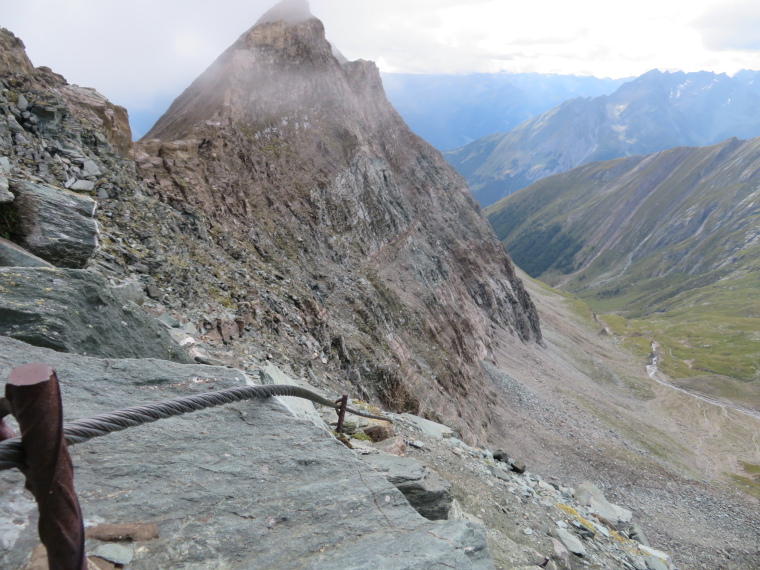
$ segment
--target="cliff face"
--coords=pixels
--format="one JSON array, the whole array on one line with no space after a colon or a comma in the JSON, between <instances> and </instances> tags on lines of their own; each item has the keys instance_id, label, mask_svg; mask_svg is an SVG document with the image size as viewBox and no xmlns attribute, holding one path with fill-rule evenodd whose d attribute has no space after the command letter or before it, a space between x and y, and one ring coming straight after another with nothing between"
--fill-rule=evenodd
<instances>
[{"instance_id":1,"label":"cliff face","mask_svg":"<svg viewBox=\"0 0 760 570\"><path fill-rule=\"evenodd\" d=\"M235 302L247 297L266 305L266 276L278 275L280 300L291 307L285 320L311 346L338 354L345 379L380 396L385 404L442 418L457 418L464 407L465 429L481 430L489 422L486 410L466 410L464 400L487 392L479 364L500 343L541 341L537 314L503 247L497 242L462 180L432 147L411 133L385 97L377 68L370 61L338 62L318 20L310 17L299 23L262 21L243 35L173 103L167 112L136 147L135 158L147 191L175 208L208 220L226 251L257 270L244 287L230 293ZM193 278L174 285L192 289Z\"/></svg>"}]
</instances>

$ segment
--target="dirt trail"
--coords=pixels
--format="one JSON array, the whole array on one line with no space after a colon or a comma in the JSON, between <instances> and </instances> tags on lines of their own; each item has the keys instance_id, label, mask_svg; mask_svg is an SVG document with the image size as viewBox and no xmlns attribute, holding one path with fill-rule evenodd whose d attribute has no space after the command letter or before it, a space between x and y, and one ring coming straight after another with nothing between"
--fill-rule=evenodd
<instances>
[{"instance_id":1,"label":"dirt trail","mask_svg":"<svg viewBox=\"0 0 760 570\"><path fill-rule=\"evenodd\" d=\"M752 409L739 406L731 403L723 402L717 399L690 391L662 380L658 374L658 368L657 364L658 360L657 353L658 343L654 342L651 343L652 349L652 358L650 363L646 367L647 373L650 378L661 385L698 399L709 404L721 407L721 408L733 410L746 416L760 420L760 412Z\"/></svg>"}]
</instances>

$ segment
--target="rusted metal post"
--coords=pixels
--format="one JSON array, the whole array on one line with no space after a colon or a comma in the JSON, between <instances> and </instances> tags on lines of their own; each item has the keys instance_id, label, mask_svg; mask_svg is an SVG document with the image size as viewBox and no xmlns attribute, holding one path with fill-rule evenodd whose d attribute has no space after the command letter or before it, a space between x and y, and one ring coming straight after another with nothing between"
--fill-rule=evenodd
<instances>
[{"instance_id":1,"label":"rusted metal post","mask_svg":"<svg viewBox=\"0 0 760 570\"><path fill-rule=\"evenodd\" d=\"M63 415L60 391L56 374L50 366L40 363L18 366L11 371L5 389L6 401L19 425L25 456L25 465L22 471L26 478L26 487L34 496L38 504L39 514L38 534L47 551L49 568L53 570L87 570L84 546L84 533L82 517L78 499L73 486L73 465L66 446L63 430Z\"/></svg>"},{"instance_id":2,"label":"rusted metal post","mask_svg":"<svg viewBox=\"0 0 760 570\"><path fill-rule=\"evenodd\" d=\"M346 409L347 405L348 395L344 395L338 400L336 400L336 404L340 404L340 407L338 411L338 421L336 429L336 433L342 433L343 426Z\"/></svg>"}]
</instances>

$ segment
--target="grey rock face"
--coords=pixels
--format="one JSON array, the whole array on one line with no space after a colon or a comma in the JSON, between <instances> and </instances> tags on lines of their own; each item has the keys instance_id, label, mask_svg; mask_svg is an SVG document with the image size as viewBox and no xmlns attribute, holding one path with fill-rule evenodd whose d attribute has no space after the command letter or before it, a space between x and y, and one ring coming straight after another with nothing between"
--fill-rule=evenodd
<instances>
[{"instance_id":1,"label":"grey rock face","mask_svg":"<svg viewBox=\"0 0 760 570\"><path fill-rule=\"evenodd\" d=\"M25 181L11 180L10 187L12 193L16 196L13 205L21 224L18 230L21 235L20 244L34 254L60 267L83 268L98 248L98 228L94 216L97 203L90 198L52 186Z\"/></svg>"},{"instance_id":2,"label":"grey rock face","mask_svg":"<svg viewBox=\"0 0 760 570\"><path fill-rule=\"evenodd\" d=\"M452 504L451 485L436 473L423 465L415 459L381 453L376 455L361 456L363 460L383 475L402 492L412 506L423 516L431 520L439 520L446 519Z\"/></svg>"},{"instance_id":3,"label":"grey rock face","mask_svg":"<svg viewBox=\"0 0 760 570\"><path fill-rule=\"evenodd\" d=\"M113 434L71 448L75 469L75 482L86 521L101 523L156 522L160 538L134 544L132 570L163 568L330 569L427 569L439 567L480 570L493 569L482 528L463 521L428 522L413 510L398 490L332 437L293 417L273 400L257 400L210 409ZM0 376L6 377L11 367L30 360L47 362L57 370L62 386L65 417L78 418L145 402L243 385L248 380L241 371L149 360L102 360L48 351L0 336ZM24 478L14 470L0 472L0 520L13 520L14 528L0 539L0 567L20 568L37 540L35 505L16 508Z\"/></svg>"},{"instance_id":4,"label":"grey rock face","mask_svg":"<svg viewBox=\"0 0 760 570\"><path fill-rule=\"evenodd\" d=\"M5 267L53 267L50 263L32 254L16 244L0 237L0 266Z\"/></svg>"},{"instance_id":5,"label":"grey rock face","mask_svg":"<svg viewBox=\"0 0 760 570\"><path fill-rule=\"evenodd\" d=\"M37 346L43 346L59 351L111 358L156 358L190 362L190 358L172 341L165 329L139 307L115 296L101 277L89 271L69 269L5 267L0 269L0 334L16 338Z\"/></svg>"}]
</instances>

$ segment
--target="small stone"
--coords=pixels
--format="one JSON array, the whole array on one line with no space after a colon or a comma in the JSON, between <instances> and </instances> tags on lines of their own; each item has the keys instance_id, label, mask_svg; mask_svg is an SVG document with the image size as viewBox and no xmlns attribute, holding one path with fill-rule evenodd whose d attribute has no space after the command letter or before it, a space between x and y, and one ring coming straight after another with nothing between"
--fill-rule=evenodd
<instances>
[{"instance_id":1,"label":"small stone","mask_svg":"<svg viewBox=\"0 0 760 570\"><path fill-rule=\"evenodd\" d=\"M105 559L116 564L126 565L130 563L133 557L133 549L117 544L104 544L97 547L93 553L94 555Z\"/></svg>"},{"instance_id":2,"label":"small stone","mask_svg":"<svg viewBox=\"0 0 760 570\"><path fill-rule=\"evenodd\" d=\"M528 527L523 530L523 533L528 536L532 535L535 532L530 528Z\"/></svg>"},{"instance_id":3,"label":"small stone","mask_svg":"<svg viewBox=\"0 0 760 570\"><path fill-rule=\"evenodd\" d=\"M18 122L14 116L10 115L6 115L6 119L8 124L9 130L13 133L20 134L24 132L24 130Z\"/></svg>"},{"instance_id":4,"label":"small stone","mask_svg":"<svg viewBox=\"0 0 760 570\"><path fill-rule=\"evenodd\" d=\"M19 110L20 111L25 111L28 109L29 105L28 101L23 94L19 94L16 106Z\"/></svg>"},{"instance_id":5,"label":"small stone","mask_svg":"<svg viewBox=\"0 0 760 570\"><path fill-rule=\"evenodd\" d=\"M404 442L403 437L399 435L393 438L377 443L376 448L389 454L404 457L406 456L406 446Z\"/></svg>"},{"instance_id":6,"label":"small stone","mask_svg":"<svg viewBox=\"0 0 760 570\"><path fill-rule=\"evenodd\" d=\"M514 460L509 464L511 465L511 469L519 474L521 474L525 473L526 469L526 467L525 463L519 460Z\"/></svg>"},{"instance_id":7,"label":"small stone","mask_svg":"<svg viewBox=\"0 0 760 570\"><path fill-rule=\"evenodd\" d=\"M180 326L180 322L176 319L167 313L162 313L157 319L159 322L168 328L177 328Z\"/></svg>"},{"instance_id":8,"label":"small stone","mask_svg":"<svg viewBox=\"0 0 760 570\"><path fill-rule=\"evenodd\" d=\"M554 538L551 539L553 548L552 558L558 562L562 567L567 569L571 568L570 563L570 558L568 549L564 546L561 542Z\"/></svg>"},{"instance_id":9,"label":"small stone","mask_svg":"<svg viewBox=\"0 0 760 570\"><path fill-rule=\"evenodd\" d=\"M556 535L569 551L580 556L585 556L587 553L585 548L579 539L567 531L560 528L555 531Z\"/></svg>"},{"instance_id":10,"label":"small stone","mask_svg":"<svg viewBox=\"0 0 760 570\"><path fill-rule=\"evenodd\" d=\"M160 301L165 295L163 291L158 287L154 285L147 285L147 293L150 298L156 300Z\"/></svg>"},{"instance_id":11,"label":"small stone","mask_svg":"<svg viewBox=\"0 0 760 570\"><path fill-rule=\"evenodd\" d=\"M409 443L410 446L415 448L418 449L422 449L425 447L425 443L419 440L414 440Z\"/></svg>"},{"instance_id":12,"label":"small stone","mask_svg":"<svg viewBox=\"0 0 760 570\"><path fill-rule=\"evenodd\" d=\"M629 534L630 538L636 541L645 546L649 547L651 546L647 537L640 525L636 523L634 523Z\"/></svg>"},{"instance_id":13,"label":"small stone","mask_svg":"<svg viewBox=\"0 0 760 570\"><path fill-rule=\"evenodd\" d=\"M388 439L396 435L392 426L387 423L382 424L373 424L363 429L363 432L375 443Z\"/></svg>"},{"instance_id":14,"label":"small stone","mask_svg":"<svg viewBox=\"0 0 760 570\"><path fill-rule=\"evenodd\" d=\"M488 469L491 474L501 480L506 481L510 481L511 479L509 475L497 464L495 465L488 465Z\"/></svg>"},{"instance_id":15,"label":"small stone","mask_svg":"<svg viewBox=\"0 0 760 570\"><path fill-rule=\"evenodd\" d=\"M92 527L87 528L85 532L87 538L91 538L106 542L109 541L121 541L125 540L140 541L152 540L159 537L159 531L156 523L123 523L119 524L102 524Z\"/></svg>"},{"instance_id":16,"label":"small stone","mask_svg":"<svg viewBox=\"0 0 760 570\"><path fill-rule=\"evenodd\" d=\"M0 203L6 203L11 202L16 198L9 190L9 183L7 178L4 174L0 173Z\"/></svg>"},{"instance_id":17,"label":"small stone","mask_svg":"<svg viewBox=\"0 0 760 570\"><path fill-rule=\"evenodd\" d=\"M87 180L78 180L72 184L69 189L73 191L77 191L88 192L93 190L95 186L95 183Z\"/></svg>"},{"instance_id":18,"label":"small stone","mask_svg":"<svg viewBox=\"0 0 760 570\"><path fill-rule=\"evenodd\" d=\"M507 463L509 462L509 453L502 449L496 449L493 453L493 457L495 460Z\"/></svg>"},{"instance_id":19,"label":"small stone","mask_svg":"<svg viewBox=\"0 0 760 570\"><path fill-rule=\"evenodd\" d=\"M67 189L70 189L73 184L77 181L76 177L71 177L64 183L64 187Z\"/></svg>"},{"instance_id":20,"label":"small stone","mask_svg":"<svg viewBox=\"0 0 760 570\"><path fill-rule=\"evenodd\" d=\"M86 176L92 176L99 177L102 173L97 164L92 160L88 159L83 162L82 169L82 173Z\"/></svg>"}]
</instances>

